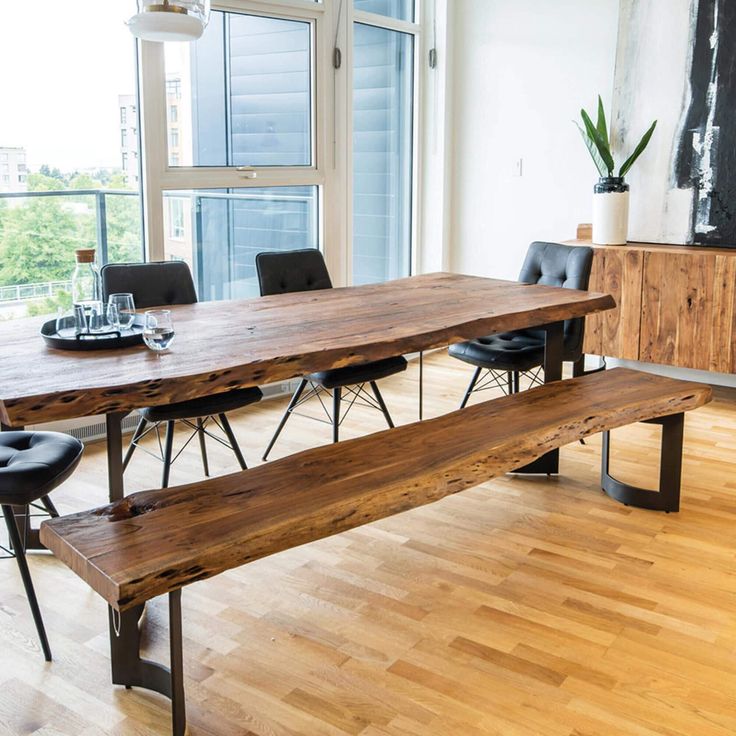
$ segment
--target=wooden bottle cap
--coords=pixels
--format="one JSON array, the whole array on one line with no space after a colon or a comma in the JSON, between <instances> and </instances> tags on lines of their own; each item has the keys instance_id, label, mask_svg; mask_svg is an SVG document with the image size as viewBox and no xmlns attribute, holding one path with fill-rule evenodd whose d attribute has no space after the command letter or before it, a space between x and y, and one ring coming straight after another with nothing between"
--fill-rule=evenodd
<instances>
[{"instance_id":1,"label":"wooden bottle cap","mask_svg":"<svg viewBox=\"0 0 736 736\"><path fill-rule=\"evenodd\" d=\"M93 249L79 249L75 250L75 257L77 263L92 263L95 261L95 257L96 249L92 248Z\"/></svg>"}]
</instances>

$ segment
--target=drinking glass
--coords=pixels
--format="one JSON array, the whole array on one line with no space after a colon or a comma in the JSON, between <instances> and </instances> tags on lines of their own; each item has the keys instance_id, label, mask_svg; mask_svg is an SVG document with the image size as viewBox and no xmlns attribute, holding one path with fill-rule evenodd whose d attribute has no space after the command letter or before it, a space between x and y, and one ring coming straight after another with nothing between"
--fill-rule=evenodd
<instances>
[{"instance_id":1,"label":"drinking glass","mask_svg":"<svg viewBox=\"0 0 736 736\"><path fill-rule=\"evenodd\" d=\"M170 310L150 310L145 312L144 317L143 339L148 348L159 353L167 349L170 345L174 338L175 333L172 322Z\"/></svg>"},{"instance_id":2,"label":"drinking glass","mask_svg":"<svg viewBox=\"0 0 736 736\"><path fill-rule=\"evenodd\" d=\"M121 327L120 318L118 307L115 303L108 303L106 313L107 323L111 330L116 331L120 331Z\"/></svg>"},{"instance_id":3,"label":"drinking glass","mask_svg":"<svg viewBox=\"0 0 736 736\"><path fill-rule=\"evenodd\" d=\"M84 306L80 304L73 305L73 310L75 333L78 335L86 333L88 329L87 318Z\"/></svg>"},{"instance_id":4,"label":"drinking glass","mask_svg":"<svg viewBox=\"0 0 736 736\"><path fill-rule=\"evenodd\" d=\"M135 305L132 293L114 293L109 296L108 305L115 305L117 309L119 321L119 329L126 330L130 329L134 323L135 315Z\"/></svg>"},{"instance_id":5,"label":"drinking glass","mask_svg":"<svg viewBox=\"0 0 736 736\"><path fill-rule=\"evenodd\" d=\"M104 308L101 301L93 301L88 303L87 325L90 333L101 333L106 331L107 327Z\"/></svg>"},{"instance_id":6,"label":"drinking glass","mask_svg":"<svg viewBox=\"0 0 736 736\"><path fill-rule=\"evenodd\" d=\"M56 328L56 334L60 337L66 338L74 336L78 332L75 328L75 321L74 316L62 307L57 307Z\"/></svg>"}]
</instances>

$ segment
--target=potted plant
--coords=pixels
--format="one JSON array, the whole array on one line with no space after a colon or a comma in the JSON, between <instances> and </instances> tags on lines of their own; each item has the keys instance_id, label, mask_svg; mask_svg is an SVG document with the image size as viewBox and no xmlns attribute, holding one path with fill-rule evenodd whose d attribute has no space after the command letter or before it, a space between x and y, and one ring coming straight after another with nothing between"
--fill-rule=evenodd
<instances>
[{"instance_id":1,"label":"potted plant","mask_svg":"<svg viewBox=\"0 0 736 736\"><path fill-rule=\"evenodd\" d=\"M593 220L592 241L596 244L626 244L628 229L629 187L624 178L648 144L657 124L656 119L643 136L632 153L619 168L618 175L614 176L615 164L611 150L608 130L602 100L599 94L597 120L595 126L585 109L581 109L582 126L576 123L586 146L600 175L598 183L594 186L593 205Z\"/></svg>"}]
</instances>

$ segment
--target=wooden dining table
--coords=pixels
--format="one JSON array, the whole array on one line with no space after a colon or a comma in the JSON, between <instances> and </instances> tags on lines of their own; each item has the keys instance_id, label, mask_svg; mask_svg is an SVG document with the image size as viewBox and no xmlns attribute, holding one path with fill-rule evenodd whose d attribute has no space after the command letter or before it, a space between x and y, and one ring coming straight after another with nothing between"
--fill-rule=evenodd
<instances>
[{"instance_id":1,"label":"wooden dining table","mask_svg":"<svg viewBox=\"0 0 736 736\"><path fill-rule=\"evenodd\" d=\"M0 322L0 423L4 430L99 414L106 417L109 499L114 502L124 496L121 422L133 409L192 399L228 390L286 380L314 372L433 349L480 336L521 328L542 327L546 335L544 366L545 383L562 378L563 321L615 307L611 295L447 273L431 273L371 285L284 294L250 299L200 303L171 307L176 337L170 350L158 355L142 345L126 349L84 352L56 350L46 346L39 333L42 320L34 318ZM534 470L556 472L556 455Z\"/></svg>"}]
</instances>

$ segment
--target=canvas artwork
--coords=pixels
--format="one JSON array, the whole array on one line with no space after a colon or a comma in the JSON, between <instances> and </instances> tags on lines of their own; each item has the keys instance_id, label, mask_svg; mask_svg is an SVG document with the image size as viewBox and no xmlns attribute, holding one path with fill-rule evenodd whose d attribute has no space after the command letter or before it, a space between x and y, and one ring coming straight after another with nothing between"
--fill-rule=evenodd
<instances>
[{"instance_id":1,"label":"canvas artwork","mask_svg":"<svg viewBox=\"0 0 736 736\"><path fill-rule=\"evenodd\" d=\"M622 0L613 97L613 146L627 156L653 118L659 123L648 149L627 177L631 187L630 241L681 243L736 247L736 2L732 0Z\"/></svg>"}]
</instances>

